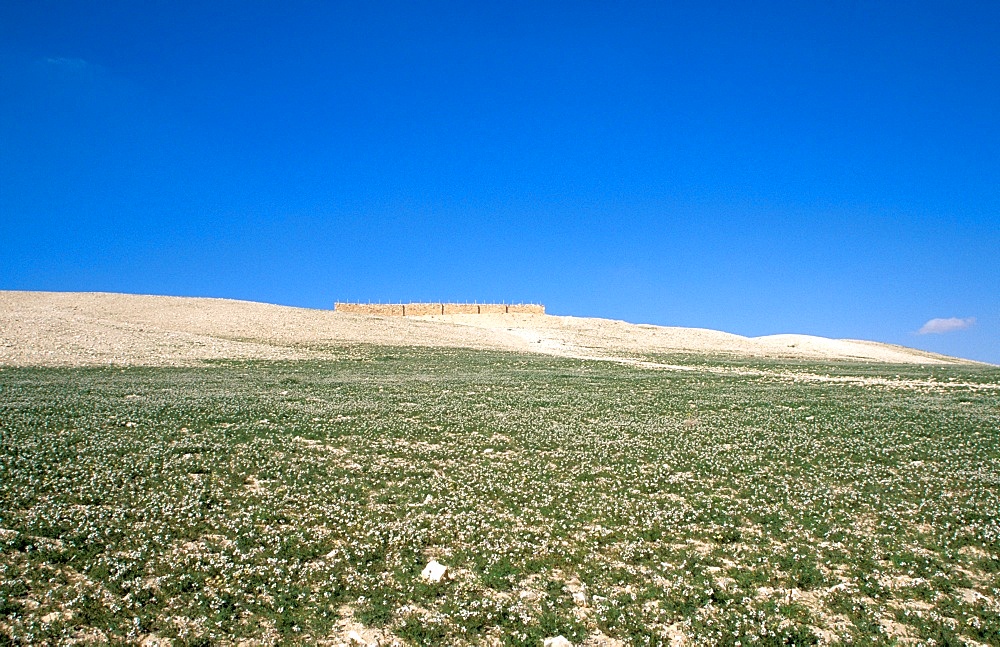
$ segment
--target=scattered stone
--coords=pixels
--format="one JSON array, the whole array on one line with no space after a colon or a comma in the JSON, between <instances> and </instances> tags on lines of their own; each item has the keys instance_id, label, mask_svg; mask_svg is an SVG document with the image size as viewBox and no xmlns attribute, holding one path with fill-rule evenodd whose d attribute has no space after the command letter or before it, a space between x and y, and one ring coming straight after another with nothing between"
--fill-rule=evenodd
<instances>
[{"instance_id":1,"label":"scattered stone","mask_svg":"<svg viewBox=\"0 0 1000 647\"><path fill-rule=\"evenodd\" d=\"M169 647L174 643L168 638L161 637L154 634L149 634L142 639L139 643L140 647Z\"/></svg>"},{"instance_id":2,"label":"scattered stone","mask_svg":"<svg viewBox=\"0 0 1000 647\"><path fill-rule=\"evenodd\" d=\"M609 637L599 630L598 630L592 634L582 643L582 647L626 647L626 644L620 640L615 638Z\"/></svg>"},{"instance_id":3,"label":"scattered stone","mask_svg":"<svg viewBox=\"0 0 1000 647\"><path fill-rule=\"evenodd\" d=\"M543 643L543 647L573 647L571 642L563 636L560 635L555 637L545 638Z\"/></svg>"},{"instance_id":4,"label":"scattered stone","mask_svg":"<svg viewBox=\"0 0 1000 647\"><path fill-rule=\"evenodd\" d=\"M421 578L432 583L437 583L447 576L447 567L436 560L433 560L427 564L421 573Z\"/></svg>"},{"instance_id":5,"label":"scattered stone","mask_svg":"<svg viewBox=\"0 0 1000 647\"><path fill-rule=\"evenodd\" d=\"M348 645L352 646L359 645L366 647L381 647L382 643L377 637L369 638L365 638L361 633L356 630L352 630L347 634Z\"/></svg>"},{"instance_id":6,"label":"scattered stone","mask_svg":"<svg viewBox=\"0 0 1000 647\"><path fill-rule=\"evenodd\" d=\"M577 577L573 577L565 582L565 588L571 595L575 605L579 607L586 607L588 598L587 594L586 587Z\"/></svg>"},{"instance_id":7,"label":"scattered stone","mask_svg":"<svg viewBox=\"0 0 1000 647\"><path fill-rule=\"evenodd\" d=\"M686 635L683 631L680 623L675 623L667 627L666 631L666 635L669 639L669 647L682 647L688 644L688 639Z\"/></svg>"},{"instance_id":8,"label":"scattered stone","mask_svg":"<svg viewBox=\"0 0 1000 647\"><path fill-rule=\"evenodd\" d=\"M382 630L365 627L354 619L354 611L351 607L344 605L337 610L340 615L335 632L337 639L331 641L325 640L318 643L330 647L403 647L399 641L387 635ZM253 645L260 645L258 641Z\"/></svg>"},{"instance_id":9,"label":"scattered stone","mask_svg":"<svg viewBox=\"0 0 1000 647\"><path fill-rule=\"evenodd\" d=\"M73 613L66 611L54 611L42 616L41 619L42 623L49 624L58 621L62 621L71 620Z\"/></svg>"},{"instance_id":10,"label":"scattered stone","mask_svg":"<svg viewBox=\"0 0 1000 647\"><path fill-rule=\"evenodd\" d=\"M967 588L960 588L955 591L967 605L974 605L982 601L987 603L991 602L989 598L975 590Z\"/></svg>"}]
</instances>

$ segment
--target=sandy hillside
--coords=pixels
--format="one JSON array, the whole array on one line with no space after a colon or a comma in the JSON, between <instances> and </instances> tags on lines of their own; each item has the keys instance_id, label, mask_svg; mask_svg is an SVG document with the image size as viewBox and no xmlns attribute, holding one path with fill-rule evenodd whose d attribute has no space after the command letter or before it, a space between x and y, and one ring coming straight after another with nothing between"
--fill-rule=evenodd
<instances>
[{"instance_id":1,"label":"sandy hillside","mask_svg":"<svg viewBox=\"0 0 1000 647\"><path fill-rule=\"evenodd\" d=\"M829 339L802 335L777 335L753 339L713 330L641 325L612 320L544 315L438 315L422 317L375 317L223 299L165 297L99 293L0 292L0 365L184 365L207 359L234 358L289 359L323 357L334 346L362 343L514 350L577 357L610 358L654 352L718 353L742 356L817 359L852 359L899 363L962 363L966 361L906 348L871 342Z\"/></svg>"}]
</instances>

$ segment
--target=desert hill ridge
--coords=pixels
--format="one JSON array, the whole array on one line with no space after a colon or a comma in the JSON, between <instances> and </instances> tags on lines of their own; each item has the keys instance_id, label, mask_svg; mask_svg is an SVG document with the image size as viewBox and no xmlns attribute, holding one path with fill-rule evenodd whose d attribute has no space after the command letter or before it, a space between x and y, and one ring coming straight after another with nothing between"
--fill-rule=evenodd
<instances>
[{"instance_id":1,"label":"desert hill ridge","mask_svg":"<svg viewBox=\"0 0 1000 647\"><path fill-rule=\"evenodd\" d=\"M611 359L646 353L718 354L745 357L867 361L906 364L972 364L976 362L876 342L784 334L753 338L707 329L658 326L604 319L532 314L430 315L409 317L378 317L226 299L99 293L0 291L0 365L16 366L155 365L188 365L211 359L303 359L327 356L330 348L352 344L404 345L506 350L595 359Z\"/></svg>"}]
</instances>

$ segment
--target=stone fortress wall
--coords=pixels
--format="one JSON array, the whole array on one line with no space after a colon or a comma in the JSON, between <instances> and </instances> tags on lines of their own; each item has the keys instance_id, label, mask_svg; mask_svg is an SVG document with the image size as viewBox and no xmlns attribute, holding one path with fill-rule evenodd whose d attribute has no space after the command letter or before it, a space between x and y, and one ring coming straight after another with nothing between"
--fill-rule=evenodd
<instances>
[{"instance_id":1,"label":"stone fortress wall","mask_svg":"<svg viewBox=\"0 0 1000 647\"><path fill-rule=\"evenodd\" d=\"M454 314L545 314L545 306L540 304L486 304L452 303L417 303L395 304L378 304L346 303L337 302L334 307L335 311L344 313L387 316L408 316Z\"/></svg>"}]
</instances>

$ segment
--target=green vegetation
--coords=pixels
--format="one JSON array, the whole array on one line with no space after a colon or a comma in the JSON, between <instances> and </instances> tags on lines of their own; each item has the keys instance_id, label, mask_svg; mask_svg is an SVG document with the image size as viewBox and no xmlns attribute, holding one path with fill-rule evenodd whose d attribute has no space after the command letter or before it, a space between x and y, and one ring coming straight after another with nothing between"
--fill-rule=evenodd
<instances>
[{"instance_id":1,"label":"green vegetation","mask_svg":"<svg viewBox=\"0 0 1000 647\"><path fill-rule=\"evenodd\" d=\"M461 350L360 347L343 349L335 360L311 362L224 362L196 368L0 369L0 645L93 639L134 644L151 634L180 644L331 643L347 619L411 644L539 644L559 633L577 644L600 633L630 645L666 645L684 635L690 645L892 644L900 639L927 645L1000 644L1000 370L728 361L720 358L650 358L690 365L694 370L658 371L599 362ZM448 566L450 577L437 584L422 580L419 573L432 558ZM814 376L856 378L826 382Z\"/></svg>"}]
</instances>

